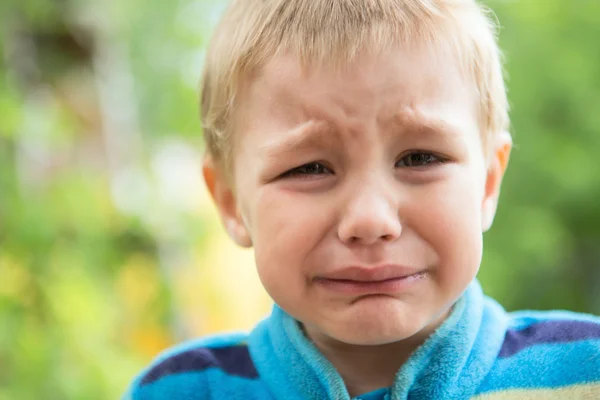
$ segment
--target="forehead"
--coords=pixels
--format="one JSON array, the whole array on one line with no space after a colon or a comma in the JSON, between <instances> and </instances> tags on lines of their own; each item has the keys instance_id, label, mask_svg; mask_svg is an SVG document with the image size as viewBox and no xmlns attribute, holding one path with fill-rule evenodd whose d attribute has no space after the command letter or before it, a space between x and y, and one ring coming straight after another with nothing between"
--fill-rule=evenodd
<instances>
[{"instance_id":1,"label":"forehead","mask_svg":"<svg viewBox=\"0 0 600 400\"><path fill-rule=\"evenodd\" d=\"M355 126L359 131L361 124L375 123L383 125L398 124L422 126L431 124L454 126L459 130L478 131L478 104L474 82L466 79L453 55L446 51L420 46L402 46L385 53L371 54L366 51L351 62L344 65L300 63L298 58L289 53L278 55L265 64L252 78L247 80L241 93L238 117L239 129L234 129L241 139L267 132L285 132L310 120L324 121L333 126Z\"/></svg>"}]
</instances>

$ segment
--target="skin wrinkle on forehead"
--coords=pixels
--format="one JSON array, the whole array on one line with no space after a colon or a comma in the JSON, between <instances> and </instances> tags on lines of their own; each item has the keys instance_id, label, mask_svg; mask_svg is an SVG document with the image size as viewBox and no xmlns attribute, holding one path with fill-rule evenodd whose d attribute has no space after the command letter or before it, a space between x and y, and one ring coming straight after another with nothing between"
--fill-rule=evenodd
<instances>
[{"instance_id":1,"label":"skin wrinkle on forehead","mask_svg":"<svg viewBox=\"0 0 600 400\"><path fill-rule=\"evenodd\" d=\"M339 134L334 125L325 121L312 119L288 131L282 132L282 137L270 141L260 146L260 151L267 160L289 156L295 153L314 149L337 150L340 145ZM393 138L399 137L408 142L439 142L442 146L464 140L464 135L460 134L458 129L449 121L439 118L428 118L413 111L402 111L394 115L390 122L383 124L383 133Z\"/></svg>"},{"instance_id":2,"label":"skin wrinkle on forehead","mask_svg":"<svg viewBox=\"0 0 600 400\"><path fill-rule=\"evenodd\" d=\"M268 142L260 146L260 151L267 159L305 150L324 147L330 149L334 149L339 143L337 131L331 128L329 123L319 120L310 120L290 130L282 133L282 137Z\"/></svg>"}]
</instances>

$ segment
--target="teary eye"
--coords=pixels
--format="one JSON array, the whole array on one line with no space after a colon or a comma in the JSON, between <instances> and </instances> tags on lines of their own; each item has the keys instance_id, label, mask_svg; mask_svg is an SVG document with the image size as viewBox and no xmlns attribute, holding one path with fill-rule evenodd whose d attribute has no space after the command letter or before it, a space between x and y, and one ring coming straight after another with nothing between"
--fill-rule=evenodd
<instances>
[{"instance_id":1,"label":"teary eye","mask_svg":"<svg viewBox=\"0 0 600 400\"><path fill-rule=\"evenodd\" d=\"M299 176L309 176L324 175L333 174L333 172L322 163L318 162L311 162L292 169L288 171L281 175L282 178L292 177Z\"/></svg>"},{"instance_id":2,"label":"teary eye","mask_svg":"<svg viewBox=\"0 0 600 400\"><path fill-rule=\"evenodd\" d=\"M440 157L428 152L417 151L413 151L402 158L396 162L396 167L419 167L442 163L443 161Z\"/></svg>"}]
</instances>

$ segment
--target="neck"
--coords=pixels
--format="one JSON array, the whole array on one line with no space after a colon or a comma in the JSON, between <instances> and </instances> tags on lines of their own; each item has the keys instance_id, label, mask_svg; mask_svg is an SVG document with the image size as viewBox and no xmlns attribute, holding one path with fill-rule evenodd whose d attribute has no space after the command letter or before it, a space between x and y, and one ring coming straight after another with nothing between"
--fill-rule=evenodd
<instances>
[{"instance_id":1,"label":"neck","mask_svg":"<svg viewBox=\"0 0 600 400\"><path fill-rule=\"evenodd\" d=\"M357 346L329 343L315 343L324 356L331 362L341 376L351 397L381 388L392 386L396 373L409 357L418 344L409 345L403 341L384 345L372 346Z\"/></svg>"},{"instance_id":2,"label":"neck","mask_svg":"<svg viewBox=\"0 0 600 400\"><path fill-rule=\"evenodd\" d=\"M342 378L351 398L359 395L382 388L389 387L393 385L397 372L408 359L415 349L419 347L443 321L447 315L447 313L417 334L399 341L380 345L356 345L344 343L308 327L304 326L305 333L318 349L329 361L335 368Z\"/></svg>"}]
</instances>

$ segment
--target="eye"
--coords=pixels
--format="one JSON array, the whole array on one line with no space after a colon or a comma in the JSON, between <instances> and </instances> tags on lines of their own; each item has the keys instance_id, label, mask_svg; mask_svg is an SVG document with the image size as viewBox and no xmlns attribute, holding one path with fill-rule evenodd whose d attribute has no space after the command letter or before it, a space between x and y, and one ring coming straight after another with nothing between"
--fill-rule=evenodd
<instances>
[{"instance_id":1,"label":"eye","mask_svg":"<svg viewBox=\"0 0 600 400\"><path fill-rule=\"evenodd\" d=\"M292 169L288 171L281 175L282 178L299 177L306 177L324 175L329 175L334 173L322 163L318 162L311 162Z\"/></svg>"},{"instance_id":2,"label":"eye","mask_svg":"<svg viewBox=\"0 0 600 400\"><path fill-rule=\"evenodd\" d=\"M432 153L420 151L413 151L406 155L402 158L396 162L395 166L403 168L420 167L428 166L438 164L445 162L441 158Z\"/></svg>"}]
</instances>

